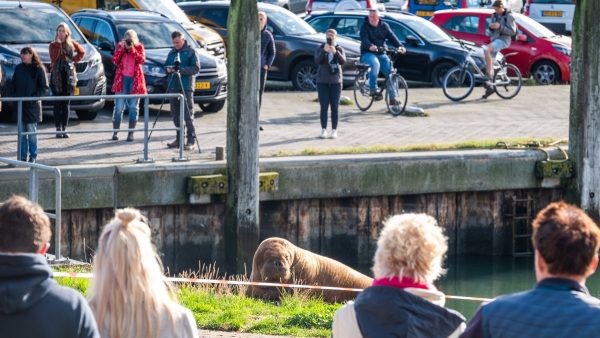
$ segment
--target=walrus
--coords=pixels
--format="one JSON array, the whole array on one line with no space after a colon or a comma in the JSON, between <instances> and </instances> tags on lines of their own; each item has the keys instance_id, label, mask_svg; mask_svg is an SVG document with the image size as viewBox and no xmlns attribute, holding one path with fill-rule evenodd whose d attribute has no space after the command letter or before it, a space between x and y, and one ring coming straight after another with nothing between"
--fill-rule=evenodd
<instances>
[{"instance_id":1,"label":"walrus","mask_svg":"<svg viewBox=\"0 0 600 338\"><path fill-rule=\"evenodd\" d=\"M254 254L250 281L257 282L283 283L340 287L355 288L365 288L371 285L373 280L369 277L337 261L311 252L296 246L285 239L276 237L272 237L262 241ZM354 299L358 293L350 291L318 290L309 290L308 294L318 296L322 295L324 300L328 302L341 302ZM279 300L282 288L250 286L247 291L248 296L272 300Z\"/></svg>"}]
</instances>

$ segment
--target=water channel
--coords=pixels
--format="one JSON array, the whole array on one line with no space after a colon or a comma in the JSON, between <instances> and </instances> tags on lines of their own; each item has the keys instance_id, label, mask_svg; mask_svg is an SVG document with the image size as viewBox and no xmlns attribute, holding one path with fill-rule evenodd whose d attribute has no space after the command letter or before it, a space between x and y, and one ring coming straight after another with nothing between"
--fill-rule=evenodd
<instances>
[{"instance_id":1,"label":"water channel","mask_svg":"<svg viewBox=\"0 0 600 338\"><path fill-rule=\"evenodd\" d=\"M516 258L510 257L474 256L459 256L448 258L445 265L447 272L435 285L447 295L493 298L505 294L526 290L531 288L536 284L533 266L533 256ZM472 317L479 306L481 302L461 300L449 300L446 306L461 312L468 320ZM596 273L588 279L586 285L593 296L600 297L600 273Z\"/></svg>"}]
</instances>

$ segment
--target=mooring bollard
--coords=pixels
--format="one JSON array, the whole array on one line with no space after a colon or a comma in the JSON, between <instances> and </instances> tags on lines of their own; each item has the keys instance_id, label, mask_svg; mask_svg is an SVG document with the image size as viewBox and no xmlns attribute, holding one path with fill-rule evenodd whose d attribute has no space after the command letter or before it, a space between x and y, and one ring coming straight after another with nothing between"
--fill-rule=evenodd
<instances>
[{"instance_id":1,"label":"mooring bollard","mask_svg":"<svg viewBox=\"0 0 600 338\"><path fill-rule=\"evenodd\" d=\"M217 146L215 152L216 156L215 160L220 161L224 159L224 147Z\"/></svg>"}]
</instances>

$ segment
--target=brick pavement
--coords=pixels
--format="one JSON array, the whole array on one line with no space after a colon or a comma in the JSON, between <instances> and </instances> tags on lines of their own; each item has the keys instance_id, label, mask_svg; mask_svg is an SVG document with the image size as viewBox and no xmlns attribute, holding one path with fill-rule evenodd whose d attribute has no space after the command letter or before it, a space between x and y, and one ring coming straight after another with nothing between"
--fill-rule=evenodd
<instances>
[{"instance_id":1,"label":"brick pavement","mask_svg":"<svg viewBox=\"0 0 600 338\"><path fill-rule=\"evenodd\" d=\"M487 100L478 99L484 90L477 87L467 100L457 103L448 100L440 89L432 88L409 89L409 103L424 108L429 115L425 117L392 116L386 112L384 102L376 102L369 111L361 112L354 106L340 106L339 139L319 139L319 109L315 93L305 93L278 91L265 93L261 124L266 129L260 133L260 156L270 156L281 151L296 152L308 149L334 149L383 145L400 146L439 143L451 143L473 140L522 137L539 138L545 137L568 138L569 86L532 86L523 88L520 94L512 100L503 100L494 95ZM132 143L123 142L126 134L122 132L120 141L109 141L110 133L96 134L72 134L70 139L57 139L52 135L40 135L38 162L51 165L113 163L118 164L129 164L141 157L143 148L142 133L136 133L136 141ZM202 151L201 155L196 151L185 153L193 160L207 161L213 159L215 146L226 146L226 109L218 113L201 115L194 120ZM158 131L153 134L150 145L150 157L158 161L169 161L177 155L176 151L166 148L166 143L174 139L174 131ZM70 120L70 130L111 128L111 113L107 108L93 121L78 121L75 117ZM0 157L16 158L16 136L0 136ZM173 126L167 111L162 111L156 127L165 128ZM39 131L54 131L52 117L46 116L45 121L38 126ZM0 124L0 132L15 132L16 124ZM154 106L150 121L154 121L158 106ZM352 97L352 91L343 91L344 95Z\"/></svg>"}]
</instances>

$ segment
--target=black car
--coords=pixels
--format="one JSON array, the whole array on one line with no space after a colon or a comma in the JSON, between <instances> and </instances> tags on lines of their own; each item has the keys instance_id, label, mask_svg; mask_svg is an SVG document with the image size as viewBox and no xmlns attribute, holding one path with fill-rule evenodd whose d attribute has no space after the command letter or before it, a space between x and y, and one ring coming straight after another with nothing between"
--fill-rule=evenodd
<instances>
[{"instance_id":1,"label":"black car","mask_svg":"<svg viewBox=\"0 0 600 338\"><path fill-rule=\"evenodd\" d=\"M55 30L59 23L64 22L70 27L72 39L78 42L85 50L85 57L76 64L76 68L78 81L75 90L75 95L102 95L106 93L106 80L100 55L82 34L77 27L62 10L52 5L44 3L5 1L0 1L0 67L5 76L1 88L3 96L10 96L8 92L15 67L21 62L20 55L20 50L26 46L34 47L48 71L50 66L49 45L55 38ZM101 99L87 101L72 101L70 106L81 120L93 120L97 115L97 111L103 108L105 102ZM16 120L16 111L11 108L15 105L5 104L2 113L3 120ZM43 106L46 110L52 107L52 102L44 102Z\"/></svg>"},{"instance_id":2,"label":"black car","mask_svg":"<svg viewBox=\"0 0 600 338\"><path fill-rule=\"evenodd\" d=\"M116 43L121 40L127 30L131 29L135 30L146 51L146 61L143 67L148 93L165 93L168 85L166 73L164 67L168 53L172 48L171 33L176 30L181 31L189 45L196 49L200 58L201 69L196 78L196 87L194 93L194 100L204 112L216 112L222 109L225 103L227 95L227 72L225 62L201 49L195 41L181 25L160 14L136 10L110 11L84 9L73 14L72 17L83 33L100 52L105 69L109 90L111 90L116 68L112 61Z\"/></svg>"},{"instance_id":3,"label":"black car","mask_svg":"<svg viewBox=\"0 0 600 338\"><path fill-rule=\"evenodd\" d=\"M276 45L276 56L273 64L268 73L268 80L291 81L297 90L311 91L316 89L317 66L314 62L314 51L326 40L324 34L318 33L301 19L282 7L258 2L258 9L265 12L268 17L267 27L273 34ZM178 4L191 19L202 23L216 30L226 41L227 37L227 21L230 3L226 1L195 1L193 2L183 2ZM346 52L347 62L343 68L343 80L346 85L351 85L356 75L356 69L355 64L360 54L359 44L351 39L339 38L337 43L342 46Z\"/></svg>"},{"instance_id":4,"label":"black car","mask_svg":"<svg viewBox=\"0 0 600 338\"><path fill-rule=\"evenodd\" d=\"M439 87L447 70L463 62L468 54L457 41L434 24L427 20L406 12L381 12L381 19L388 24L397 37L406 47L407 53L397 59L395 65L399 72L406 80L432 83L435 87ZM348 11L344 12L332 12L313 14L304 19L318 31L323 32L330 28L336 29L339 35L360 40L360 28L368 17L368 11ZM483 51L477 46L471 55L479 65L484 64Z\"/></svg>"}]
</instances>

